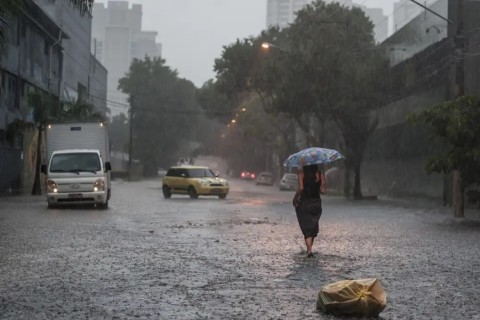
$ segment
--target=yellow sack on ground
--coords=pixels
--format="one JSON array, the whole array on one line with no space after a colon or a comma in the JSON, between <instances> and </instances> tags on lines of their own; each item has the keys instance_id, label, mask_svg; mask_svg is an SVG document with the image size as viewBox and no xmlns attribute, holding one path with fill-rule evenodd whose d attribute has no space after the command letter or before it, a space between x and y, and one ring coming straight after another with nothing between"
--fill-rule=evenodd
<instances>
[{"instance_id":1,"label":"yellow sack on ground","mask_svg":"<svg viewBox=\"0 0 480 320\"><path fill-rule=\"evenodd\" d=\"M384 310L387 302L386 298L386 294L383 287L378 279L361 279L359 280L345 280L336 282L322 287L318 294L317 303L317 309L335 315L347 315L369 317L374 317Z\"/></svg>"}]
</instances>

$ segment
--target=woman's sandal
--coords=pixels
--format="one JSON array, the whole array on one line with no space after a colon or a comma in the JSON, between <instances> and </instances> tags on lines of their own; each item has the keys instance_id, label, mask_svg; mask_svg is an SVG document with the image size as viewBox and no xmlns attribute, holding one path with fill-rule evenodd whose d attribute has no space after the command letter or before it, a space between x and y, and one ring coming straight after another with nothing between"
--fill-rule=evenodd
<instances>
[{"instance_id":1,"label":"woman's sandal","mask_svg":"<svg viewBox=\"0 0 480 320\"><path fill-rule=\"evenodd\" d=\"M307 256L308 258L313 257L313 252L311 252L307 254Z\"/></svg>"}]
</instances>

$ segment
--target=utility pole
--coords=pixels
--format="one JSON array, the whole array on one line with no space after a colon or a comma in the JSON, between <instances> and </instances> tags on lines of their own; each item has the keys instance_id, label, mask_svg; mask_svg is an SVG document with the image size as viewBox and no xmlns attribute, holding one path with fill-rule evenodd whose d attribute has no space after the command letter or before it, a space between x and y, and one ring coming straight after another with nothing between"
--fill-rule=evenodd
<instances>
[{"instance_id":1,"label":"utility pole","mask_svg":"<svg viewBox=\"0 0 480 320\"><path fill-rule=\"evenodd\" d=\"M448 35L453 38L454 44L454 57L455 65L451 68L454 74L451 78L453 81L451 91L452 98L455 99L464 96L465 90L465 77L464 54L465 46L464 23L464 0L449 0L449 11L453 10L452 19L453 17L455 23L452 26L452 32ZM454 217L460 218L464 218L464 187L462 177L462 172L455 168L453 172L452 190Z\"/></svg>"},{"instance_id":2,"label":"utility pole","mask_svg":"<svg viewBox=\"0 0 480 320\"><path fill-rule=\"evenodd\" d=\"M133 146L132 148L133 130L133 126L134 110L135 100L134 96L130 96L130 110L129 131L129 148L128 169L128 173L129 181L133 180L132 179L132 156L133 156L132 152Z\"/></svg>"}]
</instances>

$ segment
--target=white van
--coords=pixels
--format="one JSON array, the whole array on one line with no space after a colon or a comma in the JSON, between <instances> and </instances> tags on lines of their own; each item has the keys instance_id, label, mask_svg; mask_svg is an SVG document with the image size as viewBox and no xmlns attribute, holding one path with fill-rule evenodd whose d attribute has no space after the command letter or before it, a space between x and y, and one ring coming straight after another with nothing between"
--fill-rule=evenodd
<instances>
[{"instance_id":1,"label":"white van","mask_svg":"<svg viewBox=\"0 0 480 320\"><path fill-rule=\"evenodd\" d=\"M103 209L107 209L111 193L110 173L111 167L109 158L108 131L105 123L76 123L72 124L61 124L49 125L46 130L46 140L48 164L42 165L42 171L46 176L47 203L49 208L60 205L87 204L94 204Z\"/></svg>"}]
</instances>

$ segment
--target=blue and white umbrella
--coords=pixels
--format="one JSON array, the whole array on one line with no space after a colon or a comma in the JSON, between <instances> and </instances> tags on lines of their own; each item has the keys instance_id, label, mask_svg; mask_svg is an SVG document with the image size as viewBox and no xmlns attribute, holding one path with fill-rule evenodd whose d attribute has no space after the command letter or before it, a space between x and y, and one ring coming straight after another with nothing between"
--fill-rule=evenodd
<instances>
[{"instance_id":1,"label":"blue and white umbrella","mask_svg":"<svg viewBox=\"0 0 480 320\"><path fill-rule=\"evenodd\" d=\"M301 168L299 167L310 165L331 163L332 162L345 157L339 152L335 150L317 147L311 147L298 152L291 155L285 160L283 165L286 167L292 168L296 167Z\"/></svg>"}]
</instances>

